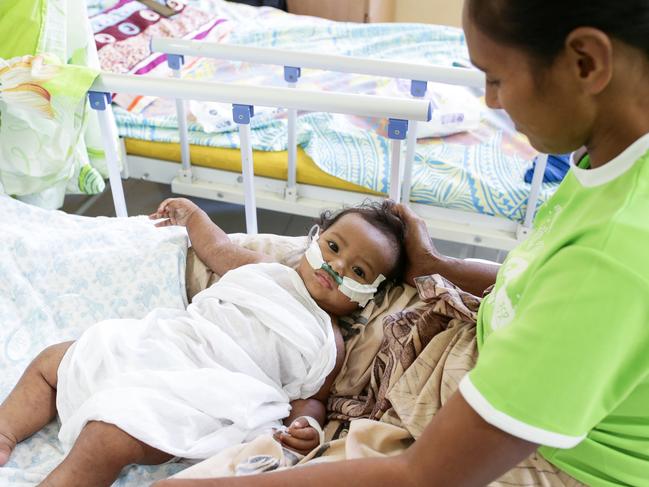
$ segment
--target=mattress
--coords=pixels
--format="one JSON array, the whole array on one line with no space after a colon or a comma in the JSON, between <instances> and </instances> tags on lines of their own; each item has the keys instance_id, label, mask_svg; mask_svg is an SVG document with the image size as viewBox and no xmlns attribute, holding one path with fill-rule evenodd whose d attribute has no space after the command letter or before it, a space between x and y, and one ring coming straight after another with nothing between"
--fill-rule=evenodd
<instances>
[{"instance_id":1,"label":"mattress","mask_svg":"<svg viewBox=\"0 0 649 487\"><path fill-rule=\"evenodd\" d=\"M370 194L381 194L366 188L349 182L331 175L319 168L300 146L298 147L296 163L297 167L297 182L299 183ZM197 145L190 145L190 157L192 165L241 173L241 150ZM128 154L170 161L179 162L181 158L180 145L166 142L154 142L135 139L125 139L126 150ZM282 180L286 180L288 169L288 151L264 151L254 150L253 154L255 175Z\"/></svg>"}]
</instances>

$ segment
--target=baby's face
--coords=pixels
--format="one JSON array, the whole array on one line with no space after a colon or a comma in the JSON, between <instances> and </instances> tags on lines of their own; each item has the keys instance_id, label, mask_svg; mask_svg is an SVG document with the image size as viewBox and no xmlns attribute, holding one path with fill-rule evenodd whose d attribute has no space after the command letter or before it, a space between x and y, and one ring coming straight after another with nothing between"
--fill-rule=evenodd
<instances>
[{"instance_id":1,"label":"baby's face","mask_svg":"<svg viewBox=\"0 0 649 487\"><path fill-rule=\"evenodd\" d=\"M380 274L387 276L396 264L397 254L394 245L384 233L355 213L348 213L339 218L334 224L320 234L318 242L324 259L341 277L346 276L362 284L372 284ZM323 269L314 270L303 255L297 269L312 297L322 309L336 316L343 316L351 313L358 307L358 303L352 301L341 292L331 276Z\"/></svg>"}]
</instances>

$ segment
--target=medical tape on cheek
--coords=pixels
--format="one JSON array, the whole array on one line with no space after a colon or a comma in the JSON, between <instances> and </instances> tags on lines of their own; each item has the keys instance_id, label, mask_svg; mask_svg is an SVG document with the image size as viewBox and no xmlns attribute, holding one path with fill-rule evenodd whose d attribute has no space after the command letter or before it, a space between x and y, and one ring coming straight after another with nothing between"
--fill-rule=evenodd
<instances>
[{"instance_id":1,"label":"medical tape on cheek","mask_svg":"<svg viewBox=\"0 0 649 487\"><path fill-rule=\"evenodd\" d=\"M371 300L378 289L378 286L386 279L381 273L372 284L362 284L346 276L342 277L327 263L324 260L321 249L317 242L319 238L319 229L316 224L309 232L309 236L310 242L305 254L307 261L314 270L322 269L332 276L332 277L338 285L338 290L346 296L353 302L357 302L362 307L366 306L367 302Z\"/></svg>"},{"instance_id":2,"label":"medical tape on cheek","mask_svg":"<svg viewBox=\"0 0 649 487\"><path fill-rule=\"evenodd\" d=\"M309 231L309 244L305 252L305 257L310 266L315 270L320 269L325 262L321 251L317 242L318 238L317 232L314 237Z\"/></svg>"},{"instance_id":3,"label":"medical tape on cheek","mask_svg":"<svg viewBox=\"0 0 649 487\"><path fill-rule=\"evenodd\" d=\"M373 298L378 289L378 286L386 279L381 273L373 283L368 285L359 283L347 277L343 277L343 283L339 286L339 290L351 300L358 303L361 307L365 307L369 301Z\"/></svg>"}]
</instances>

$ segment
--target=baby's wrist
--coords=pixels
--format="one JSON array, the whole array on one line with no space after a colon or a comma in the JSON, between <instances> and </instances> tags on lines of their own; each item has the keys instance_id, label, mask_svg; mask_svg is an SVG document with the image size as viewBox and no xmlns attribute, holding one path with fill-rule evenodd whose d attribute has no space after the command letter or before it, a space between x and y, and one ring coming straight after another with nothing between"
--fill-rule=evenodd
<instances>
[{"instance_id":1,"label":"baby's wrist","mask_svg":"<svg viewBox=\"0 0 649 487\"><path fill-rule=\"evenodd\" d=\"M209 218L206 213L200 208L196 206L196 207L191 210L186 220L186 226L200 224L202 219L204 214L209 220Z\"/></svg>"},{"instance_id":2,"label":"baby's wrist","mask_svg":"<svg viewBox=\"0 0 649 487\"><path fill-rule=\"evenodd\" d=\"M322 427L316 419L310 416L303 415L299 417L294 420L294 422L300 419L306 420L307 423L307 427L311 427L316 430L318 434L319 444L323 444L325 441L324 432Z\"/></svg>"}]
</instances>

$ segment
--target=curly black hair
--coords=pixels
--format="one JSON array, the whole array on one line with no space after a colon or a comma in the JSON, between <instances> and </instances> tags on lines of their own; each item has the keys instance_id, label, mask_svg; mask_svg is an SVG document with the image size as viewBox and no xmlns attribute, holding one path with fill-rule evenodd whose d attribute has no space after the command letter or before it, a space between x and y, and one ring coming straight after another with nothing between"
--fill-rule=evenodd
<instances>
[{"instance_id":1,"label":"curly black hair","mask_svg":"<svg viewBox=\"0 0 649 487\"><path fill-rule=\"evenodd\" d=\"M367 200L359 205L351 207L347 207L336 211L327 210L322 212L317 223L323 231L330 227L343 216L351 213L358 214L366 221L374 226L390 239L397 254L396 263L394 267L386 277L388 281L401 282L404 274L407 262L407 254L404 246L405 230L405 224L399 217L394 214L393 209L395 205L394 201L386 200L379 202Z\"/></svg>"}]
</instances>

